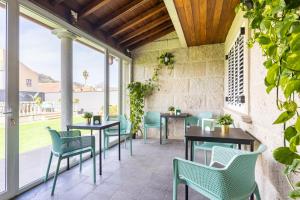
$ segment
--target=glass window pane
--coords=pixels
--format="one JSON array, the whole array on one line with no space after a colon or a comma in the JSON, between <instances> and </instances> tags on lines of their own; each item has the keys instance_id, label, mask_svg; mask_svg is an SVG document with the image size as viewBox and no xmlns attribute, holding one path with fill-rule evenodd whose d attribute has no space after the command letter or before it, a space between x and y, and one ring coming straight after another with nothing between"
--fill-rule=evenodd
<instances>
[{"instance_id":1,"label":"glass window pane","mask_svg":"<svg viewBox=\"0 0 300 200\"><path fill-rule=\"evenodd\" d=\"M109 55L109 116L114 116L118 115L119 111L119 58L116 57L112 55Z\"/></svg>"}]
</instances>

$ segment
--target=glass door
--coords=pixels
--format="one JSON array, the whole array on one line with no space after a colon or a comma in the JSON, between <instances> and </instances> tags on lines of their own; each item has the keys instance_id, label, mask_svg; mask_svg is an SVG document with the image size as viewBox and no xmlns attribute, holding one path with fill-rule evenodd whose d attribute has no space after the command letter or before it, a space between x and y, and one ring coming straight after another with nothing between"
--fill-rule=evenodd
<instances>
[{"instance_id":1,"label":"glass door","mask_svg":"<svg viewBox=\"0 0 300 200\"><path fill-rule=\"evenodd\" d=\"M5 92L6 86L5 88L6 70L5 64L6 52L5 48L6 44L6 3L0 0L0 194L4 193L7 189L6 185L6 144L5 123Z\"/></svg>"}]
</instances>

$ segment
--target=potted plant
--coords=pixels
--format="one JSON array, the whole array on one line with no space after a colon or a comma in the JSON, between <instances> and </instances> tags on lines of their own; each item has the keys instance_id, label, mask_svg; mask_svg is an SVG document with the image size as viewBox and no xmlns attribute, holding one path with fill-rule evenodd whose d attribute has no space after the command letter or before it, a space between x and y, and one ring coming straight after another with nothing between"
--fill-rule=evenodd
<instances>
[{"instance_id":1,"label":"potted plant","mask_svg":"<svg viewBox=\"0 0 300 200\"><path fill-rule=\"evenodd\" d=\"M175 107L174 106L170 106L168 109L170 115L173 115L175 112Z\"/></svg>"},{"instance_id":2,"label":"potted plant","mask_svg":"<svg viewBox=\"0 0 300 200\"><path fill-rule=\"evenodd\" d=\"M229 127L232 123L233 125L233 120L231 116L232 115L226 114L224 115L222 115L217 118L217 124L221 125L222 133L227 134L229 131Z\"/></svg>"},{"instance_id":3,"label":"potted plant","mask_svg":"<svg viewBox=\"0 0 300 200\"><path fill-rule=\"evenodd\" d=\"M86 121L88 125L91 124L91 119L93 116L94 115L90 112L85 112L83 116L83 118L84 118L88 121Z\"/></svg>"}]
</instances>

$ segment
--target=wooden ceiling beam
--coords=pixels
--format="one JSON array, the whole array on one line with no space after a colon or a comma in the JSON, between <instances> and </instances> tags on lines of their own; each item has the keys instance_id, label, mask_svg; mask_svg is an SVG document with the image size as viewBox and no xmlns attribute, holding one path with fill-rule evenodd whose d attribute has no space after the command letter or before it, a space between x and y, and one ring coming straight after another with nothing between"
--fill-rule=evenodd
<instances>
[{"instance_id":1,"label":"wooden ceiling beam","mask_svg":"<svg viewBox=\"0 0 300 200\"><path fill-rule=\"evenodd\" d=\"M99 25L96 26L96 29L101 29L115 22L120 19L127 14L132 12L136 9L141 6L146 2L149 0L133 0L135 1L131 1L130 3L118 10L117 10L100 22Z\"/></svg>"},{"instance_id":2,"label":"wooden ceiling beam","mask_svg":"<svg viewBox=\"0 0 300 200\"><path fill-rule=\"evenodd\" d=\"M97 10L98 10L110 2L112 0L93 0L93 1L84 7L79 13L79 18L83 18L89 15Z\"/></svg>"},{"instance_id":3,"label":"wooden ceiling beam","mask_svg":"<svg viewBox=\"0 0 300 200\"><path fill-rule=\"evenodd\" d=\"M165 15L161 17L152 21L148 24L139 28L123 37L120 39L118 40L120 41L119 44L122 44L137 36L142 34L152 29L165 22L170 21L170 17L167 15Z\"/></svg>"},{"instance_id":4,"label":"wooden ceiling beam","mask_svg":"<svg viewBox=\"0 0 300 200\"><path fill-rule=\"evenodd\" d=\"M155 28L139 36L134 38L122 45L122 46L126 47L131 46L145 39L161 32L171 27L173 27L173 24L169 22L164 22L166 23L162 24Z\"/></svg>"},{"instance_id":5,"label":"wooden ceiling beam","mask_svg":"<svg viewBox=\"0 0 300 200\"><path fill-rule=\"evenodd\" d=\"M174 27L171 27L167 29L152 36L147 38L144 40L140 42L135 44L128 47L129 50L132 50L144 45L148 43L153 42L153 41L162 37L165 35L170 33L174 31L175 30Z\"/></svg>"},{"instance_id":6,"label":"wooden ceiling beam","mask_svg":"<svg viewBox=\"0 0 300 200\"><path fill-rule=\"evenodd\" d=\"M164 3L160 3L160 4L144 13L141 15L129 21L123 25L117 28L113 31L112 32L111 36L114 37L115 37L124 32L128 30L137 25L145 20L146 20L162 11L166 9Z\"/></svg>"}]
</instances>

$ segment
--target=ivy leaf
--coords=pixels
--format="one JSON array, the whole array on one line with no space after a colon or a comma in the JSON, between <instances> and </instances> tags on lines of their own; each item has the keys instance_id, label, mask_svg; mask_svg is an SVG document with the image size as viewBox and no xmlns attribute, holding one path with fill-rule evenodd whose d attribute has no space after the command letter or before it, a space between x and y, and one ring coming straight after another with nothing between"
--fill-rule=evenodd
<instances>
[{"instance_id":1,"label":"ivy leaf","mask_svg":"<svg viewBox=\"0 0 300 200\"><path fill-rule=\"evenodd\" d=\"M295 112L297 108L297 104L293 101L287 101L289 102L284 102L283 107L288 111ZM300 132L299 130L298 132Z\"/></svg>"},{"instance_id":2,"label":"ivy leaf","mask_svg":"<svg viewBox=\"0 0 300 200\"><path fill-rule=\"evenodd\" d=\"M273 151L273 155L274 159L280 163L287 165L291 165L293 163L294 159L300 159L300 157L297 153L293 152L287 147L279 147Z\"/></svg>"},{"instance_id":3,"label":"ivy leaf","mask_svg":"<svg viewBox=\"0 0 300 200\"><path fill-rule=\"evenodd\" d=\"M268 94L272 91L273 87L274 89L276 85L269 85L268 87L267 85L266 91Z\"/></svg>"},{"instance_id":4,"label":"ivy leaf","mask_svg":"<svg viewBox=\"0 0 300 200\"><path fill-rule=\"evenodd\" d=\"M256 39L259 44L264 45L268 45L271 41L269 37L262 35L260 36Z\"/></svg>"},{"instance_id":5,"label":"ivy leaf","mask_svg":"<svg viewBox=\"0 0 300 200\"><path fill-rule=\"evenodd\" d=\"M298 91L296 92L300 91L300 80L291 80L289 81L288 81L284 89L284 96L287 98L289 98L293 92Z\"/></svg>"},{"instance_id":6,"label":"ivy leaf","mask_svg":"<svg viewBox=\"0 0 300 200\"><path fill-rule=\"evenodd\" d=\"M298 182L294 185L297 187L300 187L300 182ZM297 160L298 160L298 159L297 158ZM300 164L300 161L299 162ZM298 166L299 166L299 165L298 164Z\"/></svg>"},{"instance_id":7,"label":"ivy leaf","mask_svg":"<svg viewBox=\"0 0 300 200\"><path fill-rule=\"evenodd\" d=\"M298 159L294 159L291 165L289 165L285 168L284 173L285 174L287 175L293 172L297 169L299 168L300 164L300 160ZM300 182L299 182L295 185L298 187L300 186ZM298 184L299 186L296 185Z\"/></svg>"},{"instance_id":8,"label":"ivy leaf","mask_svg":"<svg viewBox=\"0 0 300 200\"><path fill-rule=\"evenodd\" d=\"M287 141L291 141L289 140L297 134L297 130L294 128L296 127L290 126L289 127L285 129L284 133L284 137Z\"/></svg>"},{"instance_id":9,"label":"ivy leaf","mask_svg":"<svg viewBox=\"0 0 300 200\"><path fill-rule=\"evenodd\" d=\"M290 150L294 152L298 152L297 151L296 147L300 144L300 134L299 133L295 135L297 136L292 137L290 140Z\"/></svg>"},{"instance_id":10,"label":"ivy leaf","mask_svg":"<svg viewBox=\"0 0 300 200\"><path fill-rule=\"evenodd\" d=\"M266 81L271 85L276 83L278 74L279 72L279 66L277 64L273 64L271 68L269 68L266 76Z\"/></svg>"},{"instance_id":11,"label":"ivy leaf","mask_svg":"<svg viewBox=\"0 0 300 200\"><path fill-rule=\"evenodd\" d=\"M296 51L292 53L289 53L287 56L287 58L286 60L288 68L292 70L299 71L300 71L300 51Z\"/></svg>"},{"instance_id":12,"label":"ivy leaf","mask_svg":"<svg viewBox=\"0 0 300 200\"><path fill-rule=\"evenodd\" d=\"M300 189L297 189L289 192L289 197L293 199L296 199L300 197Z\"/></svg>"},{"instance_id":13,"label":"ivy leaf","mask_svg":"<svg viewBox=\"0 0 300 200\"><path fill-rule=\"evenodd\" d=\"M290 42L290 46L292 51L296 51L300 50L300 33L296 33L298 34L293 34L292 36L292 40Z\"/></svg>"},{"instance_id":14,"label":"ivy leaf","mask_svg":"<svg viewBox=\"0 0 300 200\"><path fill-rule=\"evenodd\" d=\"M287 121L292 118L295 114L295 112L286 111L281 114L280 115L273 123L274 124L278 124L283 123Z\"/></svg>"}]
</instances>

